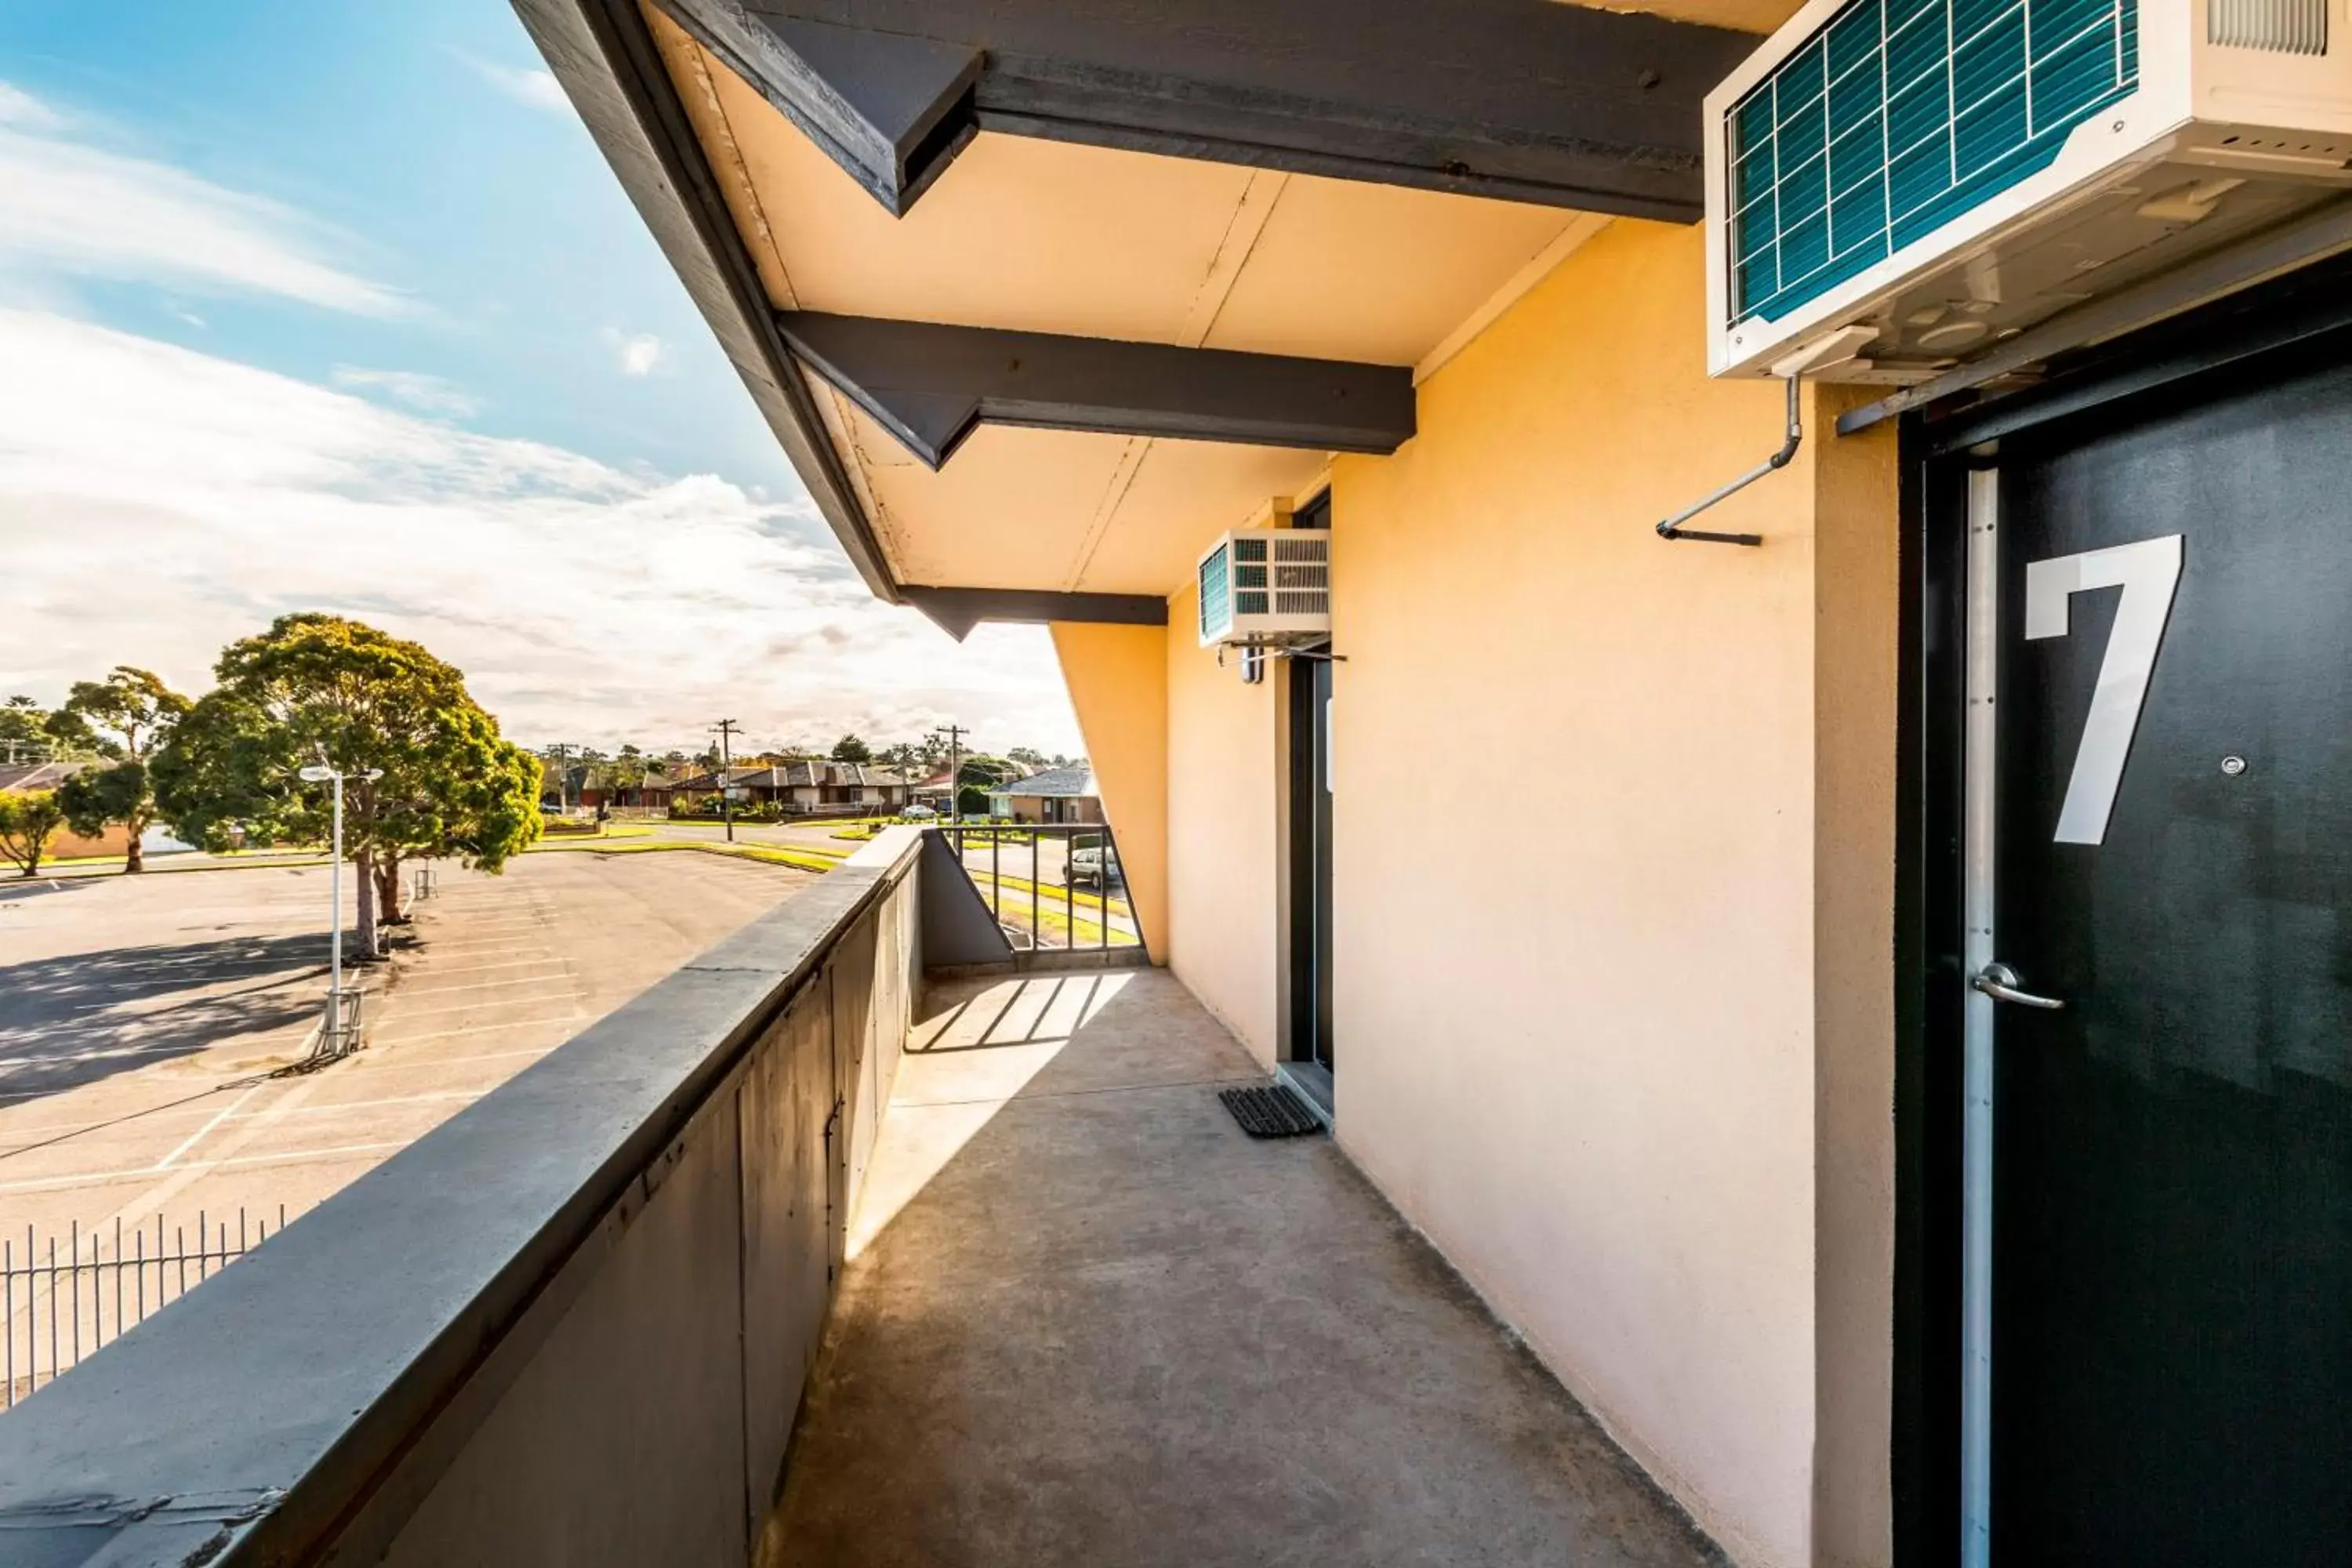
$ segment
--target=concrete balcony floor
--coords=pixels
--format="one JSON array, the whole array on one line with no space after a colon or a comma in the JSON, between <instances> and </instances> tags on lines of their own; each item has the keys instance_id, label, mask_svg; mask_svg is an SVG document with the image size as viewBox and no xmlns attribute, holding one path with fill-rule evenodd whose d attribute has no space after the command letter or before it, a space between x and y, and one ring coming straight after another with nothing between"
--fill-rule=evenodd
<instances>
[{"instance_id":1,"label":"concrete balcony floor","mask_svg":"<svg viewBox=\"0 0 2352 1568\"><path fill-rule=\"evenodd\" d=\"M877 1144L838 1303L793 1442L785 1493L762 1536L763 1563L861 1565L1576 1564L1715 1564L1723 1559L1325 1138L1253 1142L1213 1098L1215 1086L1263 1078L1247 1053L1165 972L1127 971L935 986L924 1003Z\"/></svg>"}]
</instances>

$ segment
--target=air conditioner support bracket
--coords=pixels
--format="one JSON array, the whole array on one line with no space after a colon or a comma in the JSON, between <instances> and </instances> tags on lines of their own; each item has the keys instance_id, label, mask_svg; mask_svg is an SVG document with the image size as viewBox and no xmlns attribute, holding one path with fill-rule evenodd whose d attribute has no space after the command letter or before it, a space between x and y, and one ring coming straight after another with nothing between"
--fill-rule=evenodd
<instances>
[{"instance_id":1,"label":"air conditioner support bracket","mask_svg":"<svg viewBox=\"0 0 2352 1568\"><path fill-rule=\"evenodd\" d=\"M1752 533L1735 533L1687 529L1683 524L1751 484L1787 466L1797 454L1803 438L1801 396L1801 372L1792 372L1786 376L1787 405L1785 437L1780 447L1756 467L1656 525L1656 531L1664 541L1711 542L1753 547L1762 545L1762 536Z\"/></svg>"}]
</instances>

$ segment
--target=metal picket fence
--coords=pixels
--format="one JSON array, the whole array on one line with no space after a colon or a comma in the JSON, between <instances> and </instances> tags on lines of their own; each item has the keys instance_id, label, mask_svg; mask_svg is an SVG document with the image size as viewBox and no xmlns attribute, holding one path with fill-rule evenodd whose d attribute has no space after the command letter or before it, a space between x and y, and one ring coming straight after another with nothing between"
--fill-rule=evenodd
<instances>
[{"instance_id":1,"label":"metal picket fence","mask_svg":"<svg viewBox=\"0 0 2352 1568\"><path fill-rule=\"evenodd\" d=\"M20 1244L13 1234L0 1239L0 1410L5 1410L257 1247L288 1223L282 1204L274 1218L251 1219L241 1206L233 1224L199 1212L192 1239L184 1224L170 1225L159 1215L152 1226L126 1227L118 1217L110 1235L71 1225L66 1235L41 1237L28 1225Z\"/></svg>"}]
</instances>

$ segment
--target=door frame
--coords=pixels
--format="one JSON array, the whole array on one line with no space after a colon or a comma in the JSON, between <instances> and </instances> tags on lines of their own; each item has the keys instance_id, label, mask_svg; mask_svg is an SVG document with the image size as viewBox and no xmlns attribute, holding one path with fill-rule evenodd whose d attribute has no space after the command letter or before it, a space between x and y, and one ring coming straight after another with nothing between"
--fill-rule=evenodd
<instances>
[{"instance_id":1,"label":"door frame","mask_svg":"<svg viewBox=\"0 0 2352 1568\"><path fill-rule=\"evenodd\" d=\"M1962 1021L1969 994L1964 980L1963 864L1968 475L2012 449L2079 436L2256 383L2282 364L2352 358L2352 257L2326 261L2078 355L2036 386L1932 420L1917 412L1904 416L1899 448L1900 522L1895 947L1895 1242L1890 1479L1895 1568L1955 1568L1960 1549Z\"/></svg>"},{"instance_id":2,"label":"door frame","mask_svg":"<svg viewBox=\"0 0 2352 1568\"><path fill-rule=\"evenodd\" d=\"M1331 667L1327 657L1297 657L1282 659L1285 771L1282 847L1284 879L1281 1059L1315 1063L1318 1030L1330 1022L1323 1016L1322 994L1330 989L1330 977L1320 952L1328 934L1318 927L1328 922L1332 874L1328 843L1319 860L1315 852L1318 729L1325 721L1315 690ZM1328 735L1319 738L1328 751Z\"/></svg>"}]
</instances>

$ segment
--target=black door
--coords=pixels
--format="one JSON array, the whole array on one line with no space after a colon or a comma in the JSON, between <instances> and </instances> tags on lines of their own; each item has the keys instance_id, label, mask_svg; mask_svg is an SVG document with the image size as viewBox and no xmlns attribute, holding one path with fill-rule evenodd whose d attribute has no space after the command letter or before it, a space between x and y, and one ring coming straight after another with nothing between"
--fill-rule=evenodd
<instances>
[{"instance_id":1,"label":"black door","mask_svg":"<svg viewBox=\"0 0 2352 1568\"><path fill-rule=\"evenodd\" d=\"M1288 659L1291 776L1291 1060L1318 1063L1328 1071L1333 1067L1332 1009L1332 772L1329 748L1333 666L1328 658L1304 655Z\"/></svg>"},{"instance_id":2,"label":"black door","mask_svg":"<svg viewBox=\"0 0 2352 1568\"><path fill-rule=\"evenodd\" d=\"M1969 998L1990 1032L1990 1548L1994 1563L2307 1565L2352 1563L2352 369L2308 361L2003 443L1971 509L1971 529L1994 524L1969 587L1995 739L1970 836L1990 824L1990 930L1972 930L1971 975L1993 960L2015 973L2008 999ZM1989 614L1978 594L1988 577L2000 590Z\"/></svg>"}]
</instances>

